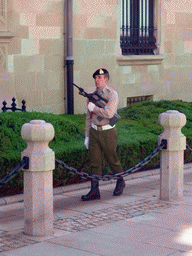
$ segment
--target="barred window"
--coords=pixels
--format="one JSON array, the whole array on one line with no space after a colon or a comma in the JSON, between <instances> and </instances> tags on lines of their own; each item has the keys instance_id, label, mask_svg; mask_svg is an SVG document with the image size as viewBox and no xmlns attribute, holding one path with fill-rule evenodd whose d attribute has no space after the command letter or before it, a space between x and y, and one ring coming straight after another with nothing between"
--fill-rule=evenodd
<instances>
[{"instance_id":1,"label":"barred window","mask_svg":"<svg viewBox=\"0 0 192 256\"><path fill-rule=\"evenodd\" d=\"M122 8L122 19L120 40L120 44L122 51L122 55L153 55L156 48L156 40L154 34L155 31L154 26L154 0L121 0Z\"/></svg>"}]
</instances>

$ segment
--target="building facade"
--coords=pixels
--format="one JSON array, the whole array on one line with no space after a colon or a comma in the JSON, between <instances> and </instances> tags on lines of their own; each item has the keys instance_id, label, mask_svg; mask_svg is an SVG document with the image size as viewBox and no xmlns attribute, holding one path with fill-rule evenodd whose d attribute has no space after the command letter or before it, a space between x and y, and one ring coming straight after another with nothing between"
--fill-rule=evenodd
<instances>
[{"instance_id":1,"label":"building facade","mask_svg":"<svg viewBox=\"0 0 192 256\"><path fill-rule=\"evenodd\" d=\"M0 8L1 12L0 23L0 59L1 61L0 66L1 70L0 81L0 101L6 100L10 104L13 96L17 99L16 103L20 106L23 99L26 101L27 110L32 111L37 111L59 113L65 112L64 103L64 27L64 8L63 1L33 0L0 0Z\"/></svg>"},{"instance_id":2,"label":"building facade","mask_svg":"<svg viewBox=\"0 0 192 256\"><path fill-rule=\"evenodd\" d=\"M72 2L73 8L73 29L72 38L74 65L73 79L75 83L88 91L94 88L93 72L100 67L108 68L110 75L110 85L118 91L120 98L119 108L127 106L133 101L143 99L160 100L165 99L169 100L180 99L184 101L191 101L192 95L191 88L192 66L192 5L190 0L144 0L72 0L0 0L0 7L0 88L0 99L9 101L13 96L17 98L17 104L25 99L28 110L58 113L67 113L67 81L66 68L67 46L68 42L66 34L68 25L66 21L67 11L67 2ZM78 90L74 87L74 113L78 114L86 112L86 100L78 94ZM129 44L124 50L122 41ZM149 43L150 51L143 48ZM150 49L152 41L153 47ZM136 20L137 12L139 14ZM153 32L150 38L151 31Z\"/></svg>"}]
</instances>

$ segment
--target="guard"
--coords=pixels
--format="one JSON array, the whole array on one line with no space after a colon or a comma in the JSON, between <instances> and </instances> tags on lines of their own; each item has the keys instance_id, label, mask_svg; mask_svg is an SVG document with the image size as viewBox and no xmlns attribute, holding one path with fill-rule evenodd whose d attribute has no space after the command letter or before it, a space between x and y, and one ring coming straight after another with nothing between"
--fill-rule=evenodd
<instances>
[{"instance_id":1,"label":"guard","mask_svg":"<svg viewBox=\"0 0 192 256\"><path fill-rule=\"evenodd\" d=\"M106 99L107 99L107 103L104 101L101 102L106 106L104 108L100 108L91 102L88 102L87 109L88 109L86 119L85 135L85 139L84 143L87 149L89 148L91 157L91 173L94 174L102 175L102 153L103 153L113 173L121 173L122 169L121 164L117 156L116 151L118 141L117 130L114 124L112 127L109 123L109 121L114 115L117 111L119 100L118 93L112 88L108 85L109 77L109 73L105 68L100 68L94 72L93 77L95 81L96 90L94 91L95 95L99 94L101 96ZM87 201L91 200L100 199L99 181L95 179L91 179L91 190L87 195L83 195L81 198L82 201ZM125 185L124 179L120 176L117 181L115 189L113 193L114 196L120 196L123 192Z\"/></svg>"}]
</instances>

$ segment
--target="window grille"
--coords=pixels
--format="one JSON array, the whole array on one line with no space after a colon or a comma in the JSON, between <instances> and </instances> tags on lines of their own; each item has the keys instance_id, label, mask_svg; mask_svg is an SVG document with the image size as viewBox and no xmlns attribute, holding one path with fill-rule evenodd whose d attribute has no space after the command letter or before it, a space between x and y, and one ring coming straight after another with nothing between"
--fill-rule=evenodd
<instances>
[{"instance_id":1,"label":"window grille","mask_svg":"<svg viewBox=\"0 0 192 256\"><path fill-rule=\"evenodd\" d=\"M146 100L153 101L153 95L145 95L147 96L143 96L129 97L127 99L127 106L128 106L137 102L144 101L148 101Z\"/></svg>"},{"instance_id":2,"label":"window grille","mask_svg":"<svg viewBox=\"0 0 192 256\"><path fill-rule=\"evenodd\" d=\"M122 6L122 13L121 30L120 43L123 55L139 55L146 54L144 55L154 54L154 50L157 48L155 44L156 40L154 36L155 29L154 28L154 5L153 0L121 0Z\"/></svg>"}]
</instances>

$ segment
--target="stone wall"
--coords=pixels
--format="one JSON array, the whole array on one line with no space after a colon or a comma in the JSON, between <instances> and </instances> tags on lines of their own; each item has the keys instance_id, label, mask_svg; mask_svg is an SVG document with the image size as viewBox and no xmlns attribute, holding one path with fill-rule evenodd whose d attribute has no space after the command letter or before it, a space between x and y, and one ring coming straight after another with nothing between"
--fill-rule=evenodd
<instances>
[{"instance_id":1,"label":"stone wall","mask_svg":"<svg viewBox=\"0 0 192 256\"><path fill-rule=\"evenodd\" d=\"M154 0L155 6L154 10L157 45L157 49L154 56L122 56L120 46L120 24L121 10L120 1L116 0L100 1L92 0L90 4L83 0L74 0L74 55L75 59L74 64L75 74L74 79L76 83L88 89L94 88L94 82L92 78L92 74L94 70L100 67L104 67L109 70L111 77L110 82L113 87L116 88L120 96L120 103L119 107L125 107L127 104L127 97L146 96L152 95L153 100L169 99L167 100L181 99L185 101L191 101L192 93L190 92L191 76L192 72L191 63L191 59L192 43L191 39L192 19L192 8L190 0L178 1L164 1ZM75 96L76 102L75 113L81 113L86 110L85 101L76 92Z\"/></svg>"},{"instance_id":2,"label":"stone wall","mask_svg":"<svg viewBox=\"0 0 192 256\"><path fill-rule=\"evenodd\" d=\"M164 82L166 86L168 92L167 99L174 99L178 98L187 101L191 101L192 97L191 90L192 66L191 67L192 61L192 8L191 1L186 0L182 1L176 0L178 1L165 1L163 5L163 9L165 14L164 39L164 53L165 57L164 66Z\"/></svg>"},{"instance_id":3,"label":"stone wall","mask_svg":"<svg viewBox=\"0 0 192 256\"><path fill-rule=\"evenodd\" d=\"M114 87L118 86L119 90L120 82L116 83L117 79L116 64L117 44L119 37L118 25L119 13L119 0L109 0L105 1L99 0L86 1L82 0L74 0L74 81L87 90L94 88L94 82L92 75L97 68L103 67L108 69L111 75L110 83ZM75 88L75 113L81 113L86 111L86 99L78 95L78 92Z\"/></svg>"},{"instance_id":4,"label":"stone wall","mask_svg":"<svg viewBox=\"0 0 192 256\"><path fill-rule=\"evenodd\" d=\"M17 104L21 105L21 100L26 99L27 110L34 111L41 111L59 113L64 113L64 71L63 67L64 63L64 37L63 33L64 21L64 6L63 1L57 0L9 0L2 0L5 2L7 1L7 7L4 11L7 15L7 24L4 33L12 32L12 36L7 43L0 43L0 55L4 54L6 60L1 66L0 83L1 81L0 94L0 101L6 100L9 104L13 95L17 100ZM2 37L2 33L0 30L0 40Z\"/></svg>"},{"instance_id":5,"label":"stone wall","mask_svg":"<svg viewBox=\"0 0 192 256\"><path fill-rule=\"evenodd\" d=\"M88 90L94 89L93 72L100 67L108 69L110 73L110 83L112 87L116 88L120 96L120 107L126 107L128 97L145 96L152 96L153 100L169 99L167 100L180 99L191 102L192 94L190 89L192 69L191 67L192 59L192 6L190 0L154 0L154 15L156 31L157 49L154 56L122 56L120 46L120 27L121 11L120 0L73 0L73 36L74 58L74 82ZM0 101L9 100L14 96L19 104L25 98L28 110L34 110L58 113L66 112L64 100L66 84L64 61L66 56L64 49L65 41L64 34L64 22L66 14L65 5L67 0L1 0L0 15L0 80L1 84L0 91ZM78 94L78 90L74 88L75 113L86 113L86 100ZM7 12L1 10L7 6Z\"/></svg>"}]
</instances>

